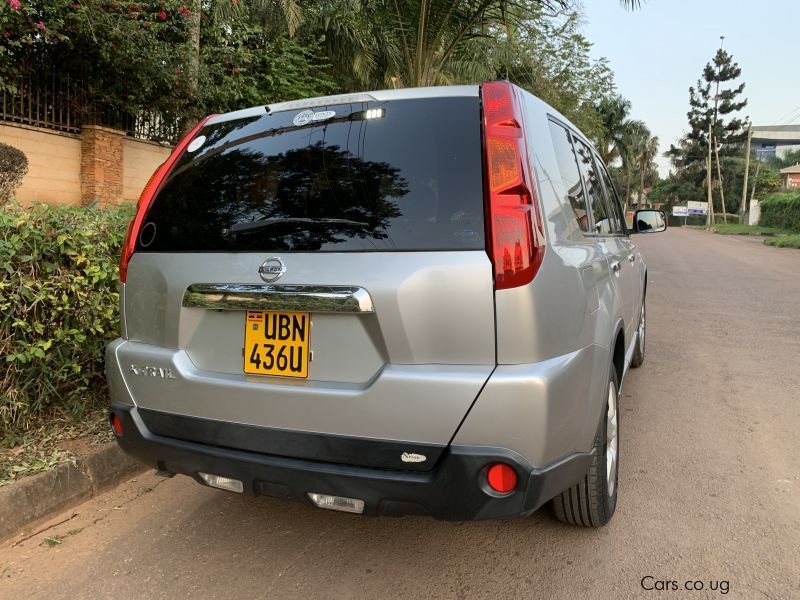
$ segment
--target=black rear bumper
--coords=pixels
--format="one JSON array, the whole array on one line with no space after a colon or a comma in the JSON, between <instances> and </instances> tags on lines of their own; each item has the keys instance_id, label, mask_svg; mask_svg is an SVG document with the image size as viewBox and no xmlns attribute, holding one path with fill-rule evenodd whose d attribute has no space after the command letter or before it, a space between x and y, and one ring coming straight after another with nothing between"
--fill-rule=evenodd
<instances>
[{"instance_id":1,"label":"black rear bumper","mask_svg":"<svg viewBox=\"0 0 800 600\"><path fill-rule=\"evenodd\" d=\"M450 446L443 452L432 470L423 472L377 469L278 456L211 445L157 435L148 429L135 407L124 405L112 405L112 411L122 422L124 435L117 440L122 449L145 464L165 472L187 475L204 484L198 472L220 475L242 481L245 494L290 497L313 506L307 494L311 492L365 500L365 515L399 515L414 514L429 515L437 519L460 521L521 516L531 513L551 498L579 481L587 473L592 454L574 454L543 469L535 469L516 452L501 448ZM518 474L517 490L506 496L491 495L482 476L486 466L500 461L512 466Z\"/></svg>"}]
</instances>

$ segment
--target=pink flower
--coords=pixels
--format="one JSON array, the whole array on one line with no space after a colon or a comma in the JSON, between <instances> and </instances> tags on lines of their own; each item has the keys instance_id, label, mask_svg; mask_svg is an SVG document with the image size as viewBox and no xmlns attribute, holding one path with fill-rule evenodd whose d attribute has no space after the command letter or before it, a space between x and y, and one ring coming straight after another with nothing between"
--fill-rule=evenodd
<instances>
[{"instance_id":1,"label":"pink flower","mask_svg":"<svg viewBox=\"0 0 800 600\"><path fill-rule=\"evenodd\" d=\"M8 4L11 8L15 10L19 10L21 8L21 4L19 0L8 0Z\"/></svg>"},{"instance_id":2,"label":"pink flower","mask_svg":"<svg viewBox=\"0 0 800 600\"><path fill-rule=\"evenodd\" d=\"M46 27L44 22L43 21L39 21L36 25L37 28L41 30L44 30Z\"/></svg>"},{"instance_id":3,"label":"pink flower","mask_svg":"<svg viewBox=\"0 0 800 600\"><path fill-rule=\"evenodd\" d=\"M181 12L184 16L188 17L191 16L191 12L184 7L185 6L180 6L179 8L179 12Z\"/></svg>"},{"instance_id":4,"label":"pink flower","mask_svg":"<svg viewBox=\"0 0 800 600\"><path fill-rule=\"evenodd\" d=\"M166 12L164 11L160 11L158 14L158 18L162 21L164 21L166 20L168 16Z\"/></svg>"}]
</instances>

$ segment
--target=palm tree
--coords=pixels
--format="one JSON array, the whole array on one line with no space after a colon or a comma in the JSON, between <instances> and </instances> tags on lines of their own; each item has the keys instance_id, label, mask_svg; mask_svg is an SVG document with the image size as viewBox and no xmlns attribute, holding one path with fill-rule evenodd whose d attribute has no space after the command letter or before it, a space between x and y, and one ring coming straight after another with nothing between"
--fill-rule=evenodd
<instances>
[{"instance_id":1,"label":"palm tree","mask_svg":"<svg viewBox=\"0 0 800 600\"><path fill-rule=\"evenodd\" d=\"M623 179L625 183L625 196L624 198L625 210L627 212L630 202L633 185L638 169L640 162L641 151L640 150L650 137L650 132L644 124L636 121L632 121L627 123L619 134L618 146L622 163Z\"/></svg>"},{"instance_id":2,"label":"palm tree","mask_svg":"<svg viewBox=\"0 0 800 600\"><path fill-rule=\"evenodd\" d=\"M393 87L424 86L478 80L494 77L489 56L503 50L496 40L512 38L518 24L543 10L554 14L570 5L569 0L329 0L304 4L306 21L311 27L324 33L330 56L344 74L352 78L352 88L379 86ZM630 8L638 7L640 0L622 0L622 4Z\"/></svg>"},{"instance_id":3,"label":"palm tree","mask_svg":"<svg viewBox=\"0 0 800 600\"><path fill-rule=\"evenodd\" d=\"M542 3L549 0L530 0L521 3L517 0L333 0L307 9L307 17L325 34L330 54L342 71L355 76L354 84L359 87L372 86L407 87L443 84L491 76L486 46L493 36L502 34L504 26L511 26L523 16L525 7Z\"/></svg>"},{"instance_id":4,"label":"palm tree","mask_svg":"<svg viewBox=\"0 0 800 600\"><path fill-rule=\"evenodd\" d=\"M651 136L648 130L640 140L638 147L638 167L640 179L639 194L639 198L643 197L645 185L645 179L656 170L655 159L657 155L659 142L657 136Z\"/></svg>"},{"instance_id":5,"label":"palm tree","mask_svg":"<svg viewBox=\"0 0 800 600\"><path fill-rule=\"evenodd\" d=\"M596 107L601 119L602 131L597 140L597 147L600 157L607 166L617 159L621 159L635 136L646 128L643 122L629 118L631 107L630 101L619 95L614 95L603 98Z\"/></svg>"}]
</instances>

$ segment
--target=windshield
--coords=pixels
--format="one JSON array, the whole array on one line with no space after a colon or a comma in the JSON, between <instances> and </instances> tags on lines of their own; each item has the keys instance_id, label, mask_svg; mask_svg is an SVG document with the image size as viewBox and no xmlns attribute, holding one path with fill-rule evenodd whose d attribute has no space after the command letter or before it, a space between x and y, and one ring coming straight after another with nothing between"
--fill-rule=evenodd
<instances>
[{"instance_id":1,"label":"windshield","mask_svg":"<svg viewBox=\"0 0 800 600\"><path fill-rule=\"evenodd\" d=\"M453 97L350 104L321 107L313 111L290 111L210 125L202 130L162 187L144 222L136 247L143 251L271 251L467 250L484 248L483 201L481 166L480 118L478 98Z\"/></svg>"}]
</instances>

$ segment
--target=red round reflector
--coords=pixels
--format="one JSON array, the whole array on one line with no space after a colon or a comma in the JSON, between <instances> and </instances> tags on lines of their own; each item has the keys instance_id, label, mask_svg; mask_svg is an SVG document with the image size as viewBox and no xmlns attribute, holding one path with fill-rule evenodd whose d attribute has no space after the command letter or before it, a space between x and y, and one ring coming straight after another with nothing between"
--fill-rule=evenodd
<instances>
[{"instance_id":1,"label":"red round reflector","mask_svg":"<svg viewBox=\"0 0 800 600\"><path fill-rule=\"evenodd\" d=\"M510 493L516 488L518 479L517 475L514 469L507 464L498 463L491 466L487 472L487 482L491 489L499 493L504 494Z\"/></svg>"},{"instance_id":2,"label":"red round reflector","mask_svg":"<svg viewBox=\"0 0 800 600\"><path fill-rule=\"evenodd\" d=\"M123 437L123 429L121 421L116 414L112 414L111 419L111 423L112 429L114 433L117 437Z\"/></svg>"}]
</instances>

